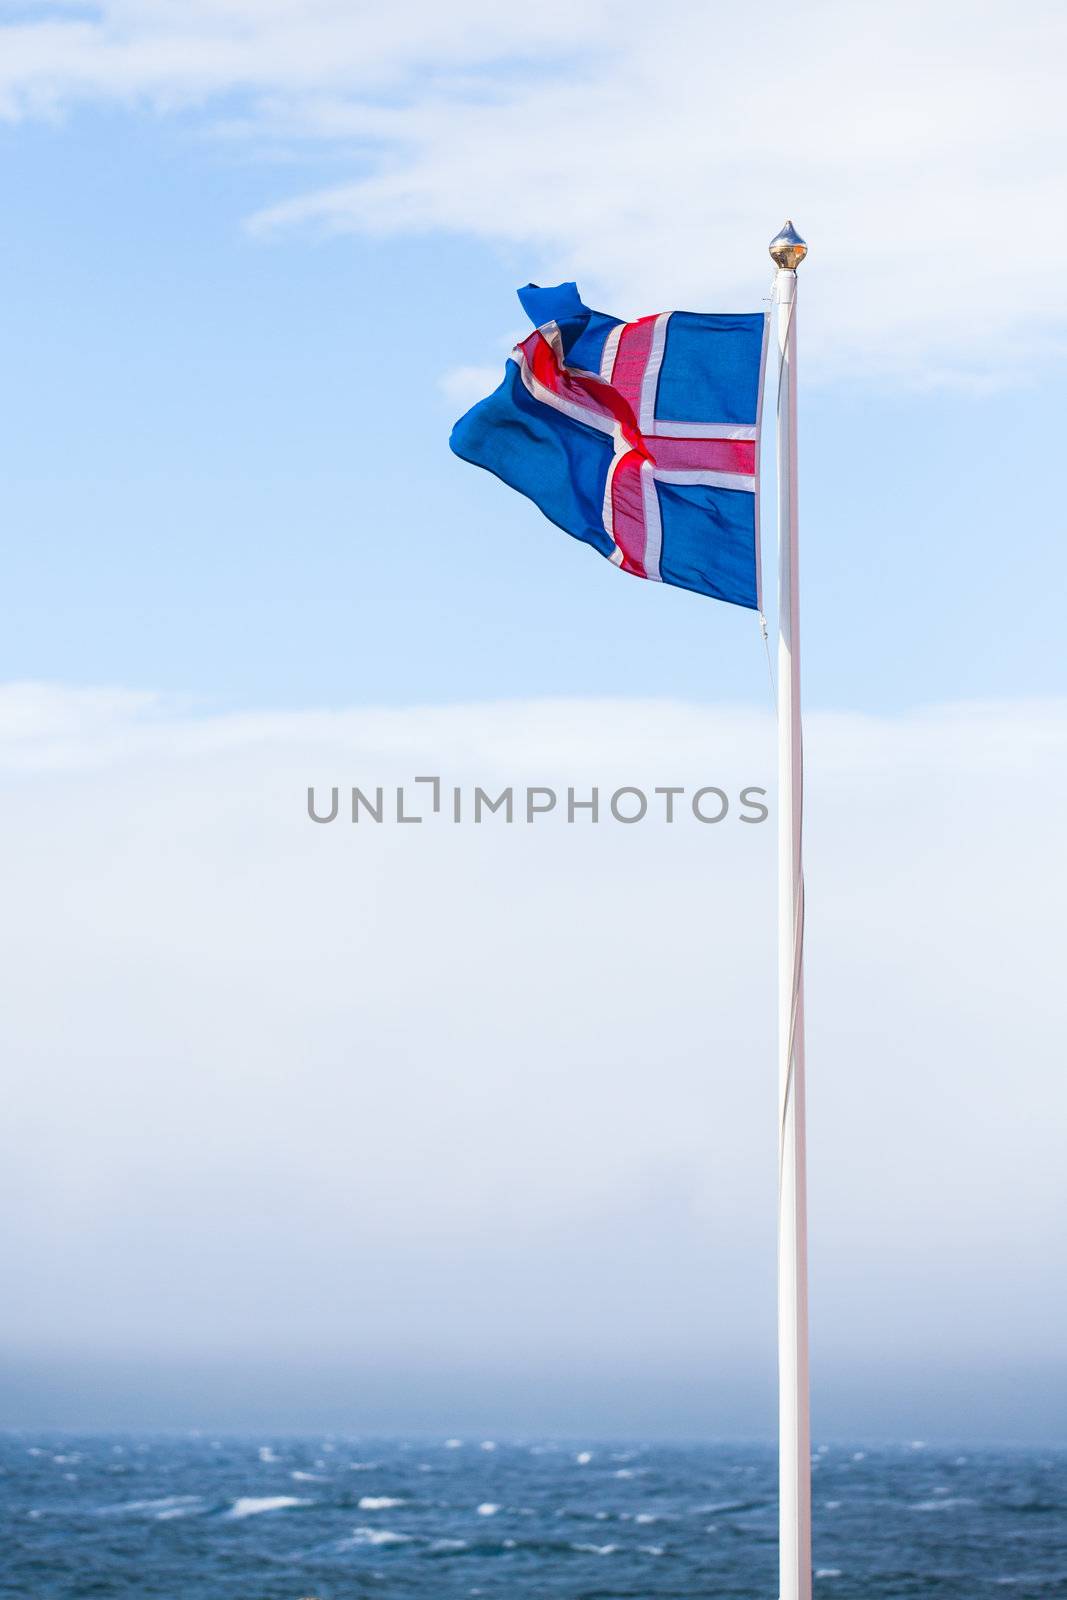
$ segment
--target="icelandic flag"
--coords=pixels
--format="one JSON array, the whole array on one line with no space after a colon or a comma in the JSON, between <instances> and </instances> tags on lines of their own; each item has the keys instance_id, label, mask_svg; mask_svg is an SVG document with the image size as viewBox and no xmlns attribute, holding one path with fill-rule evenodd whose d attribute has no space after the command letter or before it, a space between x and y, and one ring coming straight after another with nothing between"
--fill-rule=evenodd
<instances>
[{"instance_id":1,"label":"icelandic flag","mask_svg":"<svg viewBox=\"0 0 1067 1600\"><path fill-rule=\"evenodd\" d=\"M631 574L760 610L758 487L759 430L767 322L765 314L705 315L676 311L625 322L585 307L573 282L550 288L528 285L518 296L536 331L514 347L501 386L457 421L449 441L455 454L493 473L535 502L548 518Z\"/></svg>"}]
</instances>

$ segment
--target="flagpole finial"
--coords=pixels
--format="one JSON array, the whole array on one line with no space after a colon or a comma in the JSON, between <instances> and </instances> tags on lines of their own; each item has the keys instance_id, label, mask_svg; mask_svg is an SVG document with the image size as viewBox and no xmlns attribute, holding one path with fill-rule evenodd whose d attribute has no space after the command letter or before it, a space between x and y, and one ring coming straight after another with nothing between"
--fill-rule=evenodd
<instances>
[{"instance_id":1,"label":"flagpole finial","mask_svg":"<svg viewBox=\"0 0 1067 1600\"><path fill-rule=\"evenodd\" d=\"M795 271L808 252L806 243L796 230L791 220L787 220L783 227L769 245L769 253L776 266L780 269Z\"/></svg>"}]
</instances>

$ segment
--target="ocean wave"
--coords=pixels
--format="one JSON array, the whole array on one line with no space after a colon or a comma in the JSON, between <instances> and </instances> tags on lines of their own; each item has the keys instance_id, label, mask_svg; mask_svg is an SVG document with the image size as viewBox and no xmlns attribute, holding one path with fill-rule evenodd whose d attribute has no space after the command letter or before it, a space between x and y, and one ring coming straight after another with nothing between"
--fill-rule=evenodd
<instances>
[{"instance_id":1,"label":"ocean wave","mask_svg":"<svg viewBox=\"0 0 1067 1600\"><path fill-rule=\"evenodd\" d=\"M363 1496L358 1503L358 1509L367 1510L377 1510L392 1509L403 1505L407 1502L400 1498L385 1496Z\"/></svg>"},{"instance_id":2,"label":"ocean wave","mask_svg":"<svg viewBox=\"0 0 1067 1600\"><path fill-rule=\"evenodd\" d=\"M171 1495L150 1499L136 1500L98 1508L97 1515L136 1515L140 1513L149 1513L158 1519L171 1515L190 1515L203 1508L202 1496L195 1495Z\"/></svg>"},{"instance_id":3,"label":"ocean wave","mask_svg":"<svg viewBox=\"0 0 1067 1600\"><path fill-rule=\"evenodd\" d=\"M382 1547L412 1543L414 1539L409 1535L390 1530L365 1527L357 1527L350 1538L338 1542L335 1547L339 1551L365 1546Z\"/></svg>"},{"instance_id":4,"label":"ocean wave","mask_svg":"<svg viewBox=\"0 0 1067 1600\"><path fill-rule=\"evenodd\" d=\"M929 1512L953 1509L963 1506L970 1506L976 1503L973 1499L965 1497L955 1497L946 1495L909 1504L906 1509L917 1512Z\"/></svg>"},{"instance_id":5,"label":"ocean wave","mask_svg":"<svg viewBox=\"0 0 1067 1600\"><path fill-rule=\"evenodd\" d=\"M260 1497L239 1497L225 1515L228 1520L239 1520L252 1516L312 1504L312 1500L290 1496L279 1495Z\"/></svg>"},{"instance_id":6,"label":"ocean wave","mask_svg":"<svg viewBox=\"0 0 1067 1600\"><path fill-rule=\"evenodd\" d=\"M694 1508L694 1513L700 1515L740 1513L764 1509L773 1503L766 1500L749 1499L740 1501L735 1500L711 1503L698 1506Z\"/></svg>"}]
</instances>

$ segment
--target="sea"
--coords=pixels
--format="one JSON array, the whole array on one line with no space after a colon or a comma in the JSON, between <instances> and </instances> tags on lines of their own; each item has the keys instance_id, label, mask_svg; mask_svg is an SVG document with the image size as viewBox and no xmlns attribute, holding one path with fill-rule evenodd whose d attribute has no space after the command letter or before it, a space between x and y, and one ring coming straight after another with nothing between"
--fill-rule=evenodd
<instances>
[{"instance_id":1,"label":"sea","mask_svg":"<svg viewBox=\"0 0 1067 1600\"><path fill-rule=\"evenodd\" d=\"M729 1444L677 1445L477 1439L381 1440L333 1437L91 1436L9 1434L0 1438L0 1596L29 1600L413 1600L696 1600L772 1600L776 1593L776 1461L771 1447ZM956 1600L1067 1596L1067 1450L942 1449L911 1441L893 1445L820 1445L814 1458L815 1594L828 1600L895 1600L924 1595Z\"/></svg>"}]
</instances>

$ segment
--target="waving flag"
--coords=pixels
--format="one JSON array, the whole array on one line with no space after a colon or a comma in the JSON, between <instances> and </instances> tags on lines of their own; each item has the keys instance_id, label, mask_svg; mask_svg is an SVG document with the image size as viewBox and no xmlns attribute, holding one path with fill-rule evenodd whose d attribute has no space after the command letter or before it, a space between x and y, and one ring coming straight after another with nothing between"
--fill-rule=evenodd
<instances>
[{"instance_id":1,"label":"waving flag","mask_svg":"<svg viewBox=\"0 0 1067 1600\"><path fill-rule=\"evenodd\" d=\"M456 422L450 441L455 454L492 472L535 502L554 523L600 552L624 571L747 607L760 608L758 494L759 427L767 320L762 313L735 316L668 312L627 323L585 307L573 282L550 288L528 285L518 296L536 331L513 349L500 387Z\"/></svg>"}]
</instances>

